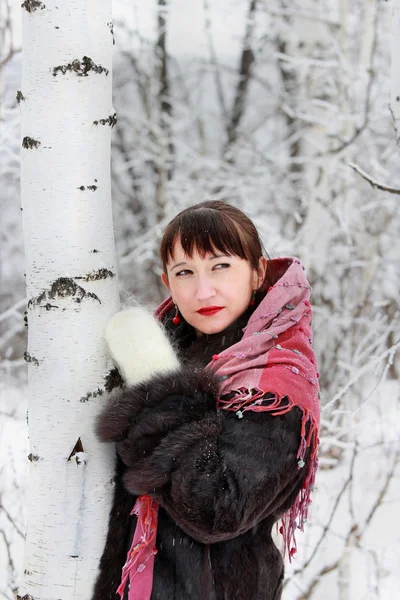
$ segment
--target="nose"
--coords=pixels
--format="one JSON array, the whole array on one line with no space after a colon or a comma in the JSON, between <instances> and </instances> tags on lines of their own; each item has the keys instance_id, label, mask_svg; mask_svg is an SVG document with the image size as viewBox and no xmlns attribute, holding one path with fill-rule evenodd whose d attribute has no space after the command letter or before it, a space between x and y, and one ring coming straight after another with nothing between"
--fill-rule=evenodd
<instances>
[{"instance_id":1,"label":"nose","mask_svg":"<svg viewBox=\"0 0 400 600\"><path fill-rule=\"evenodd\" d=\"M196 295L196 299L200 301L204 301L209 299L215 296L216 292L211 282L206 275L202 275L198 277Z\"/></svg>"}]
</instances>

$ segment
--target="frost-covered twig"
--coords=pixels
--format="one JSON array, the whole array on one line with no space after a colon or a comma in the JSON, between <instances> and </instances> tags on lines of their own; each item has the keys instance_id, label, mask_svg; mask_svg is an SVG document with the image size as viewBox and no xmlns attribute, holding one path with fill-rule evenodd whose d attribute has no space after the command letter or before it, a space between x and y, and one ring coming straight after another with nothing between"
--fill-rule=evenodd
<instances>
[{"instance_id":1,"label":"frost-covered twig","mask_svg":"<svg viewBox=\"0 0 400 600\"><path fill-rule=\"evenodd\" d=\"M15 521L8 511L0 501L0 511L3 511L8 520L12 525L18 534L22 537L24 537L24 533L23 532L16 523Z\"/></svg>"},{"instance_id":2,"label":"frost-covered twig","mask_svg":"<svg viewBox=\"0 0 400 600\"><path fill-rule=\"evenodd\" d=\"M296 8L292 9L285 8L278 10L273 9L269 10L269 6L270 2L268 0L264 0L265 10L266 13L274 17L289 17L301 20L309 21L319 23L326 24L333 27L339 27L339 23L337 20L326 17L321 16L311 11L307 12Z\"/></svg>"},{"instance_id":3,"label":"frost-covered twig","mask_svg":"<svg viewBox=\"0 0 400 600\"><path fill-rule=\"evenodd\" d=\"M26 305L26 298L23 298L10 307L1 314L0 315L0 322L10 317L11 316L15 316L20 319L21 315L18 311L18 310Z\"/></svg>"},{"instance_id":4,"label":"frost-covered twig","mask_svg":"<svg viewBox=\"0 0 400 600\"><path fill-rule=\"evenodd\" d=\"M336 60L330 60L318 59L301 55L297 56L286 54L279 52L275 52L274 57L279 60L287 62L292 64L295 66L312 66L326 69L333 68L338 68L341 64Z\"/></svg>"},{"instance_id":5,"label":"frost-covered twig","mask_svg":"<svg viewBox=\"0 0 400 600\"><path fill-rule=\"evenodd\" d=\"M11 546L10 542L7 537L3 529L0 529L0 535L3 539L3 542L7 553L8 561L8 565L10 570L14 575L16 572L15 565L13 559L11 550L10 546Z\"/></svg>"},{"instance_id":6,"label":"frost-covered twig","mask_svg":"<svg viewBox=\"0 0 400 600\"><path fill-rule=\"evenodd\" d=\"M18 322L12 327L11 327L7 330L5 332L0 338L0 347L4 347L6 343L10 340L17 334L21 332L24 328L24 324L21 319L19 323Z\"/></svg>"},{"instance_id":7,"label":"frost-covered twig","mask_svg":"<svg viewBox=\"0 0 400 600\"><path fill-rule=\"evenodd\" d=\"M387 493L396 471L396 469L399 463L400 455L400 450L397 448L393 461L392 466L388 473L387 473L385 482L379 494L371 508L366 519L363 527L360 534L361 536L365 532L378 508L382 505L384 498Z\"/></svg>"},{"instance_id":8,"label":"frost-covered twig","mask_svg":"<svg viewBox=\"0 0 400 600\"><path fill-rule=\"evenodd\" d=\"M9 3L7 0L1 2L0 7L0 40L2 40L2 44L6 47L7 39L8 37L8 47L3 57L0 47L0 69L7 64L16 53L20 52L20 49L14 48L11 8ZM4 10L4 16L1 16Z\"/></svg>"},{"instance_id":9,"label":"frost-covered twig","mask_svg":"<svg viewBox=\"0 0 400 600\"><path fill-rule=\"evenodd\" d=\"M394 353L400 348L400 341L399 341L391 347L386 350L379 356L368 362L359 369L355 374L334 396L330 401L323 406L322 412L326 412L334 404L339 401L360 378L365 374L370 371L372 366L375 365L375 366L385 359L393 360Z\"/></svg>"},{"instance_id":10,"label":"frost-covered twig","mask_svg":"<svg viewBox=\"0 0 400 600\"><path fill-rule=\"evenodd\" d=\"M353 477L354 465L358 450L357 445L355 445L352 456L348 476L341 488L338 495L337 495L333 506L331 512L319 538L311 554L304 564L300 568L295 570L289 578L284 582L284 587L290 582L291 578L304 571L310 564L316 555L326 535L330 528L340 502Z\"/></svg>"},{"instance_id":11,"label":"frost-covered twig","mask_svg":"<svg viewBox=\"0 0 400 600\"><path fill-rule=\"evenodd\" d=\"M344 150L350 147L368 127L371 108L371 95L373 83L375 79L375 75L373 65L375 57L377 45L378 20L379 12L376 8L373 23L371 50L369 64L366 69L368 77L368 81L366 89L364 104L364 110L363 121L360 126L357 127L349 139L342 142L337 146L329 150L327 154L332 155L339 154Z\"/></svg>"},{"instance_id":12,"label":"frost-covered twig","mask_svg":"<svg viewBox=\"0 0 400 600\"><path fill-rule=\"evenodd\" d=\"M382 505L385 496L388 490L395 473L396 468L399 462L400 455L400 451L397 450L392 466L386 477L385 482L376 500L370 510L362 529L361 530L355 522L348 532L345 541L345 547L347 547L351 538L354 538L358 547L360 546L360 541L378 508ZM341 555L338 559L329 565L322 568L319 571L314 577L306 589L300 597L299 600L309 600L313 591L320 581L322 577L338 568L342 559ZM309 560L304 566L293 574L293 575L304 570L309 562ZM354 462L352 461L352 466L354 466ZM347 480L350 481L351 477Z\"/></svg>"},{"instance_id":13,"label":"frost-covered twig","mask_svg":"<svg viewBox=\"0 0 400 600\"><path fill-rule=\"evenodd\" d=\"M348 163L348 167L349 166L364 179L371 184L373 188L388 192L394 194L400 194L400 189L396 188L380 183L371 176L369 175L356 164L354 163Z\"/></svg>"}]
</instances>

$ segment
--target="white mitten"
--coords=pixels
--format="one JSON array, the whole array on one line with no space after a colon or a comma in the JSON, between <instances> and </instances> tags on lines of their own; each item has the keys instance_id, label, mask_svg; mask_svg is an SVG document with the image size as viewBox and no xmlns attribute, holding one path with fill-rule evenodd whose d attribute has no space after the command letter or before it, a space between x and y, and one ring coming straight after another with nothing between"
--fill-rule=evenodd
<instances>
[{"instance_id":1,"label":"white mitten","mask_svg":"<svg viewBox=\"0 0 400 600\"><path fill-rule=\"evenodd\" d=\"M139 383L156 374L170 372L179 369L180 364L169 341L163 331L161 326L151 313L140 307L134 307L119 312L112 317L106 326L105 337L111 355L121 375L129 386Z\"/></svg>"}]
</instances>

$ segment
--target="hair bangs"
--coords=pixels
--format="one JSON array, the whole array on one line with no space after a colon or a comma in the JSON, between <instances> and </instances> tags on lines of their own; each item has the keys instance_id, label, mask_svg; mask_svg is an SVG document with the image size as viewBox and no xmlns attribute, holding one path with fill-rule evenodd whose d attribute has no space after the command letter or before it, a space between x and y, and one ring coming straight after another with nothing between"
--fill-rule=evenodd
<instances>
[{"instance_id":1,"label":"hair bangs","mask_svg":"<svg viewBox=\"0 0 400 600\"><path fill-rule=\"evenodd\" d=\"M252 221L239 209L223 201L215 200L205 201L182 210L166 227L160 245L160 254L163 265L164 272L167 273L167 265L173 257L174 248L176 243L180 243L185 254L191 258L196 250L203 257L208 254L221 254L237 256L249 262L254 269L258 268L260 258L265 253L256 228Z\"/></svg>"},{"instance_id":2,"label":"hair bangs","mask_svg":"<svg viewBox=\"0 0 400 600\"><path fill-rule=\"evenodd\" d=\"M203 208L196 211L190 212L180 215L171 231L167 233L165 241L168 260L173 258L173 252L176 241L180 243L185 254L191 258L196 250L203 257L208 254L216 254L235 255L247 260L249 259L245 249L240 231L233 220L226 215L209 208Z\"/></svg>"}]
</instances>

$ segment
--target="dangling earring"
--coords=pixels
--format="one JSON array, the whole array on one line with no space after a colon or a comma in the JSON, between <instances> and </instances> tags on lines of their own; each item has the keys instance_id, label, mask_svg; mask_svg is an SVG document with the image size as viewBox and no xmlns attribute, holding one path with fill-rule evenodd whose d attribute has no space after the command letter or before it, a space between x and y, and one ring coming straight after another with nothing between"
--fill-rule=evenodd
<instances>
[{"instance_id":1,"label":"dangling earring","mask_svg":"<svg viewBox=\"0 0 400 600\"><path fill-rule=\"evenodd\" d=\"M251 300L249 305L252 306L254 306L255 302L256 290L254 290L252 294Z\"/></svg>"},{"instance_id":2,"label":"dangling earring","mask_svg":"<svg viewBox=\"0 0 400 600\"><path fill-rule=\"evenodd\" d=\"M175 305L175 309L176 311L175 315L172 320L173 323L176 327L181 321L181 320L178 313L179 313L177 305Z\"/></svg>"}]
</instances>

